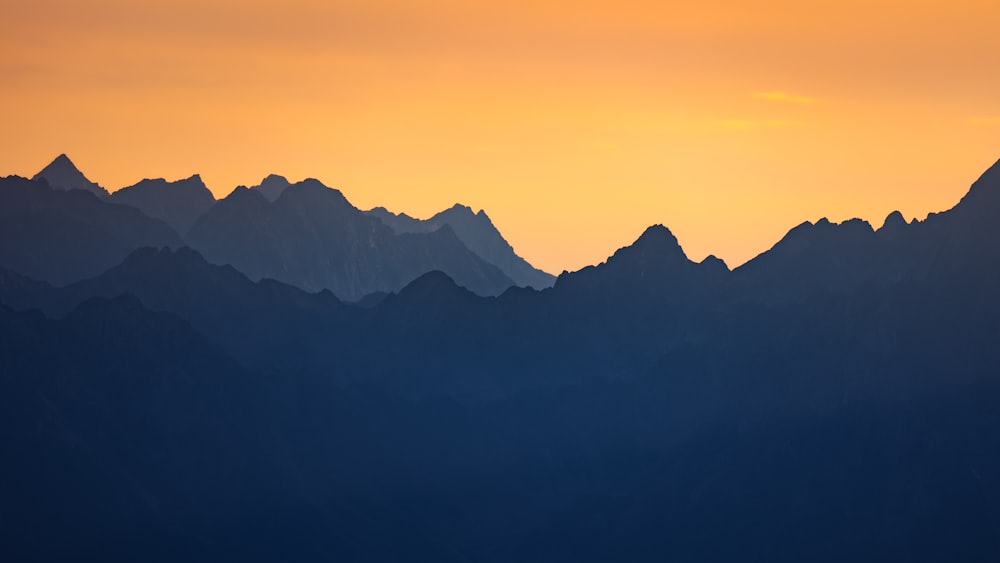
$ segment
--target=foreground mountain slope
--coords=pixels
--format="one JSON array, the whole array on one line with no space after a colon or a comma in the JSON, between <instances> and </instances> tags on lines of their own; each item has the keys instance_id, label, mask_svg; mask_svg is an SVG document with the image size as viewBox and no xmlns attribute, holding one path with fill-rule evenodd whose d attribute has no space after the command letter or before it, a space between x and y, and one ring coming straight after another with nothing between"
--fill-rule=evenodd
<instances>
[{"instance_id":1,"label":"foreground mountain slope","mask_svg":"<svg viewBox=\"0 0 1000 563\"><path fill-rule=\"evenodd\" d=\"M339 191L327 187L315 180L307 180L287 187L273 203L256 191L240 188L218 203L196 223L187 237L189 243L213 263L230 264L254 279L269 277L312 291L329 289L342 299L353 301L377 291L396 291L424 273L435 270L445 271L462 285L482 295L496 295L514 283L502 273L468 250L449 228L431 233L397 235L375 218L367 216L350 204Z\"/></svg>"},{"instance_id":2,"label":"foreground mountain slope","mask_svg":"<svg viewBox=\"0 0 1000 563\"><path fill-rule=\"evenodd\" d=\"M401 407L376 395L342 392L318 380L265 378L244 369L174 316L146 311L134 298L88 301L63 320L52 321L36 313L15 313L0 307L0 353L5 365L0 374L0 448L5 461L0 491L0 551L6 560L211 561L234 558L245 561L327 559L351 561L389 561L411 556L442 561L460 561L428 528L392 513L404 507L385 503L400 467L418 467L422 456L393 453L390 444L439 430L420 409ZM411 423L397 428L379 420L384 416ZM369 455L368 446L387 452L382 459ZM59 354L50 353L48 342L59 342Z\"/></svg>"},{"instance_id":3,"label":"foreground mountain slope","mask_svg":"<svg viewBox=\"0 0 1000 563\"><path fill-rule=\"evenodd\" d=\"M447 224L468 248L485 261L495 265L519 286L543 289L551 286L555 280L553 276L534 267L518 255L497 229L483 210L475 214L470 207L458 204L425 220L415 219L405 214L395 214L382 207L377 207L365 213L378 218L397 233L428 233L439 229Z\"/></svg>"}]
</instances>

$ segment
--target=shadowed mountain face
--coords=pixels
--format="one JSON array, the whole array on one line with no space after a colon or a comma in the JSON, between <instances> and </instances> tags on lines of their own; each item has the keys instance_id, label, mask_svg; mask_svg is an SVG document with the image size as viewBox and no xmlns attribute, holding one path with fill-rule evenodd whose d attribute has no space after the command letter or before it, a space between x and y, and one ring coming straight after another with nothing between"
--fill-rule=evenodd
<instances>
[{"instance_id":1,"label":"shadowed mountain face","mask_svg":"<svg viewBox=\"0 0 1000 563\"><path fill-rule=\"evenodd\" d=\"M1000 175L994 166L953 209L909 224L893 213L877 231L861 221L804 223L751 263L732 272L719 259L691 262L669 230L656 224L601 264L561 276L549 290L510 288L497 298L480 298L440 271L425 273L398 291L356 306L270 280L255 282L232 267L211 265L193 250L139 250L96 278L58 289L11 272L0 273L0 451L6 463L0 486L0 555L9 560L280 560L540 562L677 561L995 561L1000 559L1000 346ZM273 203L245 188L226 209L253 248L284 240L248 217L300 217L318 241L328 235L307 211L317 208L339 225L361 225L340 194L319 186L294 206L283 202L303 186L292 185ZM356 244L389 244L373 237Z\"/></svg>"},{"instance_id":2,"label":"shadowed mountain face","mask_svg":"<svg viewBox=\"0 0 1000 563\"><path fill-rule=\"evenodd\" d=\"M0 266L38 280L61 285L94 276L121 262L124 257L137 248L145 246L181 246L180 237L164 223L151 219L136 209L108 204L84 190L57 191L52 189L43 181L31 181L16 177L0 178Z\"/></svg>"},{"instance_id":3,"label":"shadowed mountain face","mask_svg":"<svg viewBox=\"0 0 1000 563\"><path fill-rule=\"evenodd\" d=\"M467 206L457 204L451 208L441 212L426 220L415 219L405 214L395 214L382 207L377 207L365 213L378 218L396 233L430 233L447 224L468 248L485 261L495 265L518 286L539 289L550 287L556 281L553 276L535 268L517 254L496 228L484 211L474 212Z\"/></svg>"},{"instance_id":4,"label":"shadowed mountain face","mask_svg":"<svg viewBox=\"0 0 1000 563\"><path fill-rule=\"evenodd\" d=\"M203 215L215 202L215 198L202 181L198 174L186 179L170 182L163 179L145 179L134 185L120 189L109 196L108 201L127 205L137 208L150 217L164 221L180 234L185 235L197 219Z\"/></svg>"},{"instance_id":5,"label":"shadowed mountain face","mask_svg":"<svg viewBox=\"0 0 1000 563\"><path fill-rule=\"evenodd\" d=\"M315 180L307 180L287 187L273 203L256 191L240 187L215 206L198 221L187 237L188 242L213 263L230 264L254 279L273 278L312 291L329 289L342 299L353 301L378 291L396 291L427 271L439 270L446 272L460 284L482 295L496 295L513 284L501 271L469 251L449 227L425 234L396 234L374 217L369 217L351 205L339 191L328 188Z\"/></svg>"},{"instance_id":6,"label":"shadowed mountain face","mask_svg":"<svg viewBox=\"0 0 1000 563\"><path fill-rule=\"evenodd\" d=\"M86 190L100 197L105 197L109 194L104 188L86 178L65 154L60 154L55 160L34 176L32 180L44 179L55 190Z\"/></svg>"}]
</instances>

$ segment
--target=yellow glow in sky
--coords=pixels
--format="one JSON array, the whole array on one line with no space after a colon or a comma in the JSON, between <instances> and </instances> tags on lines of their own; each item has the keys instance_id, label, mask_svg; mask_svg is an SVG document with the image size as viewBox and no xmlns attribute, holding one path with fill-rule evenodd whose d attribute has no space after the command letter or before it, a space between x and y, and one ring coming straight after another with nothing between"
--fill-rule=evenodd
<instances>
[{"instance_id":1,"label":"yellow glow in sky","mask_svg":"<svg viewBox=\"0 0 1000 563\"><path fill-rule=\"evenodd\" d=\"M312 176L340 189L354 204L428 216L457 202L486 210L517 251L539 267L556 272L598 262L656 222L668 225L694 260L715 253L734 267L767 248L802 220L864 218L877 225L894 208L911 218L952 206L979 174L1000 157L1000 5L994 1L771 1L641 2L632 0L559 2L355 1L36 0L3 6L0 17L0 174L32 175L63 151L92 179L113 190L147 177L181 178L199 172L218 197L273 172L295 180Z\"/></svg>"}]
</instances>

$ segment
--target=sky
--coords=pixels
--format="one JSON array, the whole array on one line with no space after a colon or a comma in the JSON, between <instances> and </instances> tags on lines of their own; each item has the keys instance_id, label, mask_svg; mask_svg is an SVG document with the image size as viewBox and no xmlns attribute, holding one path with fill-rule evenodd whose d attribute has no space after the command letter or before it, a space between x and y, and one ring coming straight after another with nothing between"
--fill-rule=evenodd
<instances>
[{"instance_id":1,"label":"sky","mask_svg":"<svg viewBox=\"0 0 1000 563\"><path fill-rule=\"evenodd\" d=\"M789 229L804 220L864 218L878 228L887 214L898 208L908 219L953 206L979 174L1000 158L1000 4L993 0L699 1L578 0L571 2L421 0L322 1L318 0L0 0L0 174L32 175L60 153L67 153L88 177L112 191L147 177L178 179L199 173L218 198L275 172L296 180L312 176L337 189L362 210L378 205L423 218L459 202L487 212L518 253L537 266L554 273L600 262L655 222L669 227L693 260L713 253L735 267L770 247Z\"/></svg>"}]
</instances>

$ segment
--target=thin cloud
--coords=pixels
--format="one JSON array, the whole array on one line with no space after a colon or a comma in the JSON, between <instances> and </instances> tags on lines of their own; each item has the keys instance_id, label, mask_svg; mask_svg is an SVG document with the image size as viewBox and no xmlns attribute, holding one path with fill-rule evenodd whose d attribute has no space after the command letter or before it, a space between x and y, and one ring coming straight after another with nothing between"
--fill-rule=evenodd
<instances>
[{"instance_id":1,"label":"thin cloud","mask_svg":"<svg viewBox=\"0 0 1000 563\"><path fill-rule=\"evenodd\" d=\"M764 92L754 92L752 96L758 99L776 102L806 105L815 103L817 99L809 96L797 95L782 91L766 91Z\"/></svg>"},{"instance_id":2,"label":"thin cloud","mask_svg":"<svg viewBox=\"0 0 1000 563\"><path fill-rule=\"evenodd\" d=\"M974 125L983 125L987 126L992 125L1000 125L1000 117L987 117L983 118L973 118L968 120L968 123Z\"/></svg>"},{"instance_id":3,"label":"thin cloud","mask_svg":"<svg viewBox=\"0 0 1000 563\"><path fill-rule=\"evenodd\" d=\"M780 119L731 119L718 122L724 128L732 130L748 130L766 128L781 128L800 127L806 125L804 121Z\"/></svg>"}]
</instances>

